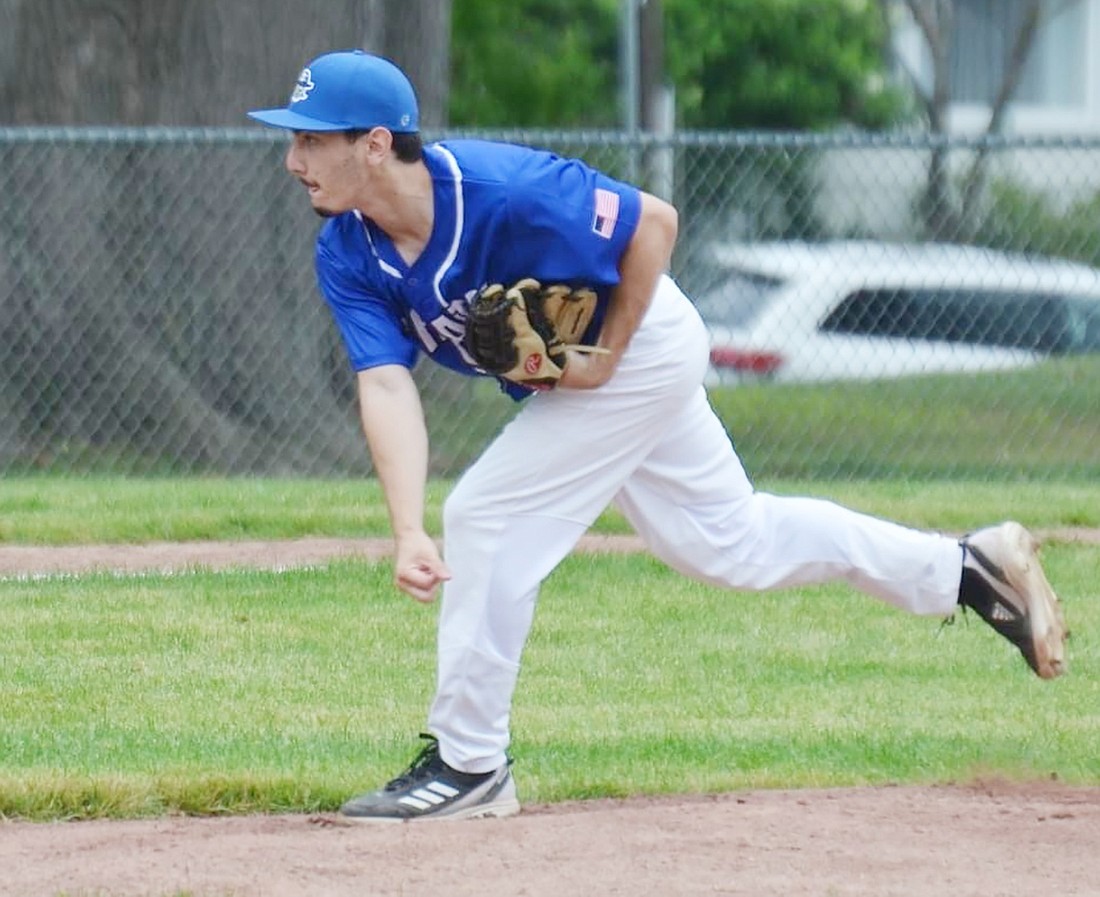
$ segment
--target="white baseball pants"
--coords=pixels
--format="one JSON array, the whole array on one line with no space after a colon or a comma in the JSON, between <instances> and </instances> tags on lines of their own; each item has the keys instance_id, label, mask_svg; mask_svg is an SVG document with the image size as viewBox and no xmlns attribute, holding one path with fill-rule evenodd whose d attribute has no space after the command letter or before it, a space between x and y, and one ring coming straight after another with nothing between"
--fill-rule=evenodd
<instances>
[{"instance_id":1,"label":"white baseball pants","mask_svg":"<svg viewBox=\"0 0 1100 897\"><path fill-rule=\"evenodd\" d=\"M465 772L488 772L505 763L511 702L540 584L612 501L624 513L652 553L677 571L714 585L753 591L840 580L901 609L918 614L949 615L957 603L963 554L955 538L910 529L817 499L779 497L754 490L724 428L709 405L702 383L708 361L708 335L691 302L668 277L661 279L651 307L610 382L595 390L556 390L533 397L457 483L444 508L444 554L454 577L444 585L439 623L437 689L427 722L447 763Z\"/></svg>"}]
</instances>

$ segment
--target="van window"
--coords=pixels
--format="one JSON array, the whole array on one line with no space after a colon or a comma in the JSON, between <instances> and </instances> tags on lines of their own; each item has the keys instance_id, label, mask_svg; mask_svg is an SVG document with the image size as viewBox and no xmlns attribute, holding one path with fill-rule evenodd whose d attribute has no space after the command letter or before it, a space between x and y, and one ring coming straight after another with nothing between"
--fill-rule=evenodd
<instances>
[{"instance_id":1,"label":"van window","mask_svg":"<svg viewBox=\"0 0 1100 897\"><path fill-rule=\"evenodd\" d=\"M863 289L846 296L819 325L822 332L994 346L1048 352L1100 351L1100 302L1074 297L1029 293L934 288L930 289Z\"/></svg>"}]
</instances>

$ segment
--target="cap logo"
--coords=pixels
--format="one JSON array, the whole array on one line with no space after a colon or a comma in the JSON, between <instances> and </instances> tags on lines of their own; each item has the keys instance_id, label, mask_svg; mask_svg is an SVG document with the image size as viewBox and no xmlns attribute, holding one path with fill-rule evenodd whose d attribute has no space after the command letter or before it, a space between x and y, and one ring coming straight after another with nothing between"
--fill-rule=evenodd
<instances>
[{"instance_id":1,"label":"cap logo","mask_svg":"<svg viewBox=\"0 0 1100 897\"><path fill-rule=\"evenodd\" d=\"M401 117L400 122L403 127L409 126L412 117L408 114L403 114Z\"/></svg>"},{"instance_id":2,"label":"cap logo","mask_svg":"<svg viewBox=\"0 0 1100 897\"><path fill-rule=\"evenodd\" d=\"M316 86L312 80L310 68L303 69L299 76L289 101L293 104L307 99L310 92Z\"/></svg>"}]
</instances>

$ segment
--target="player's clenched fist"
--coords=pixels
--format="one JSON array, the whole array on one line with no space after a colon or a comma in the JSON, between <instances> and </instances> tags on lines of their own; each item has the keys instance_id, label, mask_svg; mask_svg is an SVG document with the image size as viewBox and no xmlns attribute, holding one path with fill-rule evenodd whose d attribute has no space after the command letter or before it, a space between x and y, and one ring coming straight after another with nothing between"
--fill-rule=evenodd
<instances>
[{"instance_id":1,"label":"player's clenched fist","mask_svg":"<svg viewBox=\"0 0 1100 897\"><path fill-rule=\"evenodd\" d=\"M438 587L443 582L451 578L451 573L443 561L433 540L425 534L414 536L406 536L398 539L395 552L394 567L395 584L403 591L418 601L430 602L435 599Z\"/></svg>"}]
</instances>

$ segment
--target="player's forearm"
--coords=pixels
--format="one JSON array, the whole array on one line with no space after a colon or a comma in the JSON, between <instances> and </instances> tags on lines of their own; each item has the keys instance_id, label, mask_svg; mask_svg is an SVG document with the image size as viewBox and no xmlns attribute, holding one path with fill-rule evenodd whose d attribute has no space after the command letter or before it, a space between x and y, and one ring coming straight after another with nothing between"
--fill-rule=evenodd
<instances>
[{"instance_id":1,"label":"player's forearm","mask_svg":"<svg viewBox=\"0 0 1100 897\"><path fill-rule=\"evenodd\" d=\"M428 458L428 438L418 391L409 371L403 367L392 365L359 372L360 414L376 474L384 492L395 538L422 533Z\"/></svg>"},{"instance_id":2,"label":"player's forearm","mask_svg":"<svg viewBox=\"0 0 1100 897\"><path fill-rule=\"evenodd\" d=\"M636 230L620 261L620 282L613 292L598 344L611 352L616 361L620 358L649 307L659 277L668 269L678 230L678 217L675 208L654 196L643 193L640 217Z\"/></svg>"}]
</instances>

